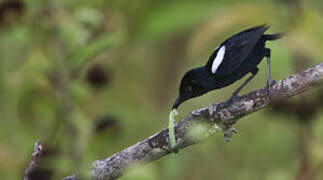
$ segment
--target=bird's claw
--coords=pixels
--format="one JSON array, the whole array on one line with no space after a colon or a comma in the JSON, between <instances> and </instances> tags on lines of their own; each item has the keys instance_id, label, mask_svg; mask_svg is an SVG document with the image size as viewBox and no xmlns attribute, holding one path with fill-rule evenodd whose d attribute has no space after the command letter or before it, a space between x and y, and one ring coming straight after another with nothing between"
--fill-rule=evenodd
<instances>
[{"instance_id":1,"label":"bird's claw","mask_svg":"<svg viewBox=\"0 0 323 180\"><path fill-rule=\"evenodd\" d=\"M269 87L276 83L276 81L274 80L269 80L267 83L267 87Z\"/></svg>"},{"instance_id":2,"label":"bird's claw","mask_svg":"<svg viewBox=\"0 0 323 180\"><path fill-rule=\"evenodd\" d=\"M276 81L274 80L269 80L267 83L266 89L267 95L267 96L271 98L272 92L271 94L271 89L272 85L276 83Z\"/></svg>"},{"instance_id":3,"label":"bird's claw","mask_svg":"<svg viewBox=\"0 0 323 180\"><path fill-rule=\"evenodd\" d=\"M229 107L239 96L237 95L233 95L231 98L224 102L218 105L219 106L217 107L221 109Z\"/></svg>"},{"instance_id":4,"label":"bird's claw","mask_svg":"<svg viewBox=\"0 0 323 180\"><path fill-rule=\"evenodd\" d=\"M223 131L224 137L227 143L228 142L232 139L231 138L233 133L237 134L237 130L233 127L225 127Z\"/></svg>"},{"instance_id":5,"label":"bird's claw","mask_svg":"<svg viewBox=\"0 0 323 180\"><path fill-rule=\"evenodd\" d=\"M229 103L229 100L226 101L218 105L218 108L221 109L228 107L231 103L230 101Z\"/></svg>"},{"instance_id":6,"label":"bird's claw","mask_svg":"<svg viewBox=\"0 0 323 180\"><path fill-rule=\"evenodd\" d=\"M226 142L229 142L231 139L233 133L236 134L238 133L236 129L231 125L217 124L213 124L215 125L211 128L210 133L214 134L215 133L222 132L224 136Z\"/></svg>"}]
</instances>

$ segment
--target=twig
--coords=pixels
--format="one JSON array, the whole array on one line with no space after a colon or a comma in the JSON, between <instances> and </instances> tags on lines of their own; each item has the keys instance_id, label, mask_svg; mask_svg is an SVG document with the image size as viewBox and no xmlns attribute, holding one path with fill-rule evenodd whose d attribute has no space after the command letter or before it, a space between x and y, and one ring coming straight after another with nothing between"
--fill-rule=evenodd
<instances>
[{"instance_id":1,"label":"twig","mask_svg":"<svg viewBox=\"0 0 323 180\"><path fill-rule=\"evenodd\" d=\"M31 162L30 163L28 167L25 171L24 176L24 180L31 180L31 177L30 177L34 170L37 168L39 160L38 159L41 154L42 154L43 148L42 143L41 145L40 141L36 141L34 147L32 154Z\"/></svg>"},{"instance_id":2,"label":"twig","mask_svg":"<svg viewBox=\"0 0 323 180\"><path fill-rule=\"evenodd\" d=\"M214 132L214 127L221 127L217 129L220 129L231 127L236 123L236 121L244 116L262 109L266 107L276 99L285 99L299 94L305 91L321 85L323 81L323 63L322 63L313 67L284 79L277 82L270 87L270 96L268 95L268 91L264 88L252 92L238 98L227 108L217 108L220 103L214 104L204 108L195 111L182 120L177 123L175 129L178 148L181 149L205 139L208 136ZM121 176L125 171L129 167L139 163L147 163L158 159L171 153L168 136L168 129L164 129L142 141L135 144L105 159L95 161L92 165L91 175L96 179L115 179ZM207 126L199 126L204 127L203 136L199 133L199 137L193 136L190 130L199 124L203 124Z\"/></svg>"}]
</instances>

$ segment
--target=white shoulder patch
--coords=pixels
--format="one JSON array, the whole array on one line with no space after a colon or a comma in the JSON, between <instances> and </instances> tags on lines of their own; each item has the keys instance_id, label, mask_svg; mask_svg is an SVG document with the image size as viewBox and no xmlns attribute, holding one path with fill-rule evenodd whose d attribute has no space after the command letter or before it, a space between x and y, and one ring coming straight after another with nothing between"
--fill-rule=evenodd
<instances>
[{"instance_id":1,"label":"white shoulder patch","mask_svg":"<svg viewBox=\"0 0 323 180\"><path fill-rule=\"evenodd\" d=\"M213 61L211 70L213 74L215 73L219 66L222 62L224 58L225 52L225 46L223 45L218 51L216 56Z\"/></svg>"}]
</instances>

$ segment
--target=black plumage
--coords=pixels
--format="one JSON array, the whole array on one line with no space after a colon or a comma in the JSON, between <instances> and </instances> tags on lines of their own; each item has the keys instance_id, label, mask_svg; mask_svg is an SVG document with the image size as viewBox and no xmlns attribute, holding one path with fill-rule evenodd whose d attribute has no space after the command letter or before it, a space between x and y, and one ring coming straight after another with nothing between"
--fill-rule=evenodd
<instances>
[{"instance_id":1,"label":"black plumage","mask_svg":"<svg viewBox=\"0 0 323 180\"><path fill-rule=\"evenodd\" d=\"M261 25L243 31L233 36L221 43L221 44L213 53L210 57L206 65L191 70L186 72L180 83L179 96L175 102L172 109L175 109L184 101L204 94L215 89L218 89L232 84L242 78L249 73L253 74L233 93L233 96L229 99L228 103L235 97L236 97L239 91L257 74L258 70L257 66L265 56L268 58L268 84L272 83L270 76L270 49L265 47L266 40L275 40L281 37L281 33L265 35L264 32L270 27L265 25ZM224 55L221 60L221 47ZM215 64L215 60L217 60L218 67Z\"/></svg>"},{"instance_id":2,"label":"black plumage","mask_svg":"<svg viewBox=\"0 0 323 180\"><path fill-rule=\"evenodd\" d=\"M269 27L265 25L261 25L243 31L231 37L220 44L212 54L205 65L188 71L185 74L181 81L179 91L179 96L173 104L169 120L169 138L171 146L174 152L178 152L175 138L174 121L174 117L177 112L176 110L181 103L189 99L200 96L210 91L231 85L233 83L239 80L249 73L252 75L246 79L234 92L230 99L220 105L225 106L229 106L236 96L237 97L240 90L251 81L258 71L257 65L259 64L264 57L267 57L267 87L275 81L271 80L270 63L270 57L271 53L270 49L265 47L266 41L279 39L282 35L281 33L273 34L264 34ZM231 133L235 130L229 130ZM269 93L269 88L267 88L267 89ZM230 136L225 139L229 139Z\"/></svg>"}]
</instances>

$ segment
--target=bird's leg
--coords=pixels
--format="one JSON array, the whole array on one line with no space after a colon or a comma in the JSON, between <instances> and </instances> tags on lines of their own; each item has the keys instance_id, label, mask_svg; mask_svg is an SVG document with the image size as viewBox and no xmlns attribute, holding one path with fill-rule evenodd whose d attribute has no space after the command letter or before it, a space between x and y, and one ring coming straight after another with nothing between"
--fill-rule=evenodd
<instances>
[{"instance_id":1,"label":"bird's leg","mask_svg":"<svg viewBox=\"0 0 323 180\"><path fill-rule=\"evenodd\" d=\"M220 108L224 108L229 106L234 100L234 99L238 97L238 93L253 79L258 72L258 70L260 69L256 68L250 72L253 73L235 90L233 94L230 98L230 99L225 102L221 104L220 103ZM232 136L232 133L237 133L236 129L232 126L234 125L228 125L224 124L223 131L224 136L226 141L229 142Z\"/></svg>"},{"instance_id":2,"label":"bird's leg","mask_svg":"<svg viewBox=\"0 0 323 180\"><path fill-rule=\"evenodd\" d=\"M238 94L243 88L244 87L251 81L258 72L258 68L256 68L252 71L250 72L252 73L251 76L247 77L249 78L245 80L234 92L230 98L230 99L221 104L220 103L220 108L224 108L229 106L234 100L235 99L238 97Z\"/></svg>"},{"instance_id":3,"label":"bird's leg","mask_svg":"<svg viewBox=\"0 0 323 180\"><path fill-rule=\"evenodd\" d=\"M277 81L272 80L271 77L271 65L270 61L271 57L271 52L269 48L266 48L266 52L265 56L267 57L267 85L266 89L269 96L271 95L270 90L270 86L274 84Z\"/></svg>"}]
</instances>

